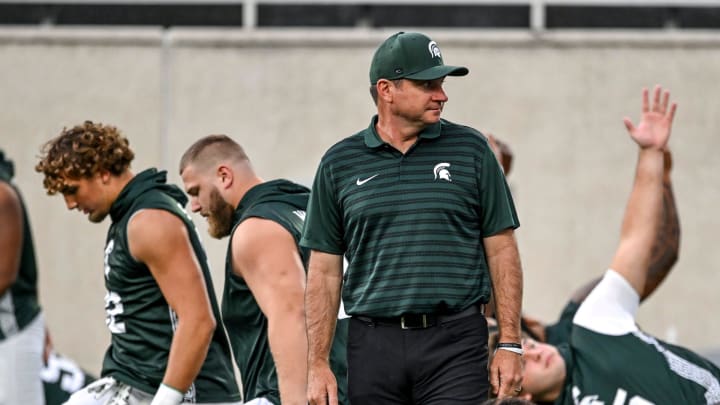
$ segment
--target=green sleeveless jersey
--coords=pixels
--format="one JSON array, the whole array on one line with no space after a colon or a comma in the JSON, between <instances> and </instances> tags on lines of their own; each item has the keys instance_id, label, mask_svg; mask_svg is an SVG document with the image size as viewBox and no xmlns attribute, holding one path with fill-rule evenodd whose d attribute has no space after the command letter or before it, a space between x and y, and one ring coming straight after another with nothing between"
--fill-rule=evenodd
<instances>
[{"instance_id":1,"label":"green sleeveless jersey","mask_svg":"<svg viewBox=\"0 0 720 405\"><path fill-rule=\"evenodd\" d=\"M178 321L177 316L168 304L147 266L135 260L130 253L127 235L128 223L134 214L143 209L162 209L174 214L185 223L193 250L202 269L207 293L216 319L221 319L217 305L206 256L193 223L184 209L187 199L180 189L175 186L166 184L166 173L150 169L138 174L127 184L111 207L110 214L112 221L107 237L104 264L106 295L106 323L112 334L111 344L106 353L103 365L102 376L110 376L148 393L154 393L161 383L165 372L174 331ZM218 323L211 342L205 362L191 387L185 395L185 401L203 403L240 401L240 396L232 368L229 347L222 324Z\"/></svg>"},{"instance_id":2,"label":"green sleeveless jersey","mask_svg":"<svg viewBox=\"0 0 720 405\"><path fill-rule=\"evenodd\" d=\"M474 304L488 302L491 286L483 239L507 229L517 228L519 224L511 194L503 173L485 137L474 129L443 120L424 129L413 146L403 154L381 139L374 127L378 119L375 115L368 128L335 144L323 156L315 177L301 244L308 248L333 254L344 254L349 262L343 284L343 300L347 314L383 317L399 316L405 313L456 313Z\"/></svg>"},{"instance_id":3,"label":"green sleeveless jersey","mask_svg":"<svg viewBox=\"0 0 720 405\"><path fill-rule=\"evenodd\" d=\"M19 271L16 280L4 294L0 295L0 342L22 330L39 314L40 310L37 295L37 271L31 229L25 204L19 191L12 182L14 171L13 163L4 157L4 153L0 150L0 181L7 183L14 189L20 201L23 214L23 237Z\"/></svg>"},{"instance_id":4,"label":"green sleeveless jersey","mask_svg":"<svg viewBox=\"0 0 720 405\"><path fill-rule=\"evenodd\" d=\"M269 345L267 333L267 319L262 312L244 279L234 273L232 263L232 249L229 243L226 259L226 278L222 303L222 314L241 376L245 401L263 397L275 404L280 404L279 390L275 367ZM257 185L249 190L243 197L235 211L233 234L239 224L247 218L256 217L271 220L283 226L294 238L297 244L301 235L309 193L306 187L284 180L275 180ZM340 403L346 403L346 365L345 346L347 331L347 320L339 321L335 340L332 347L331 363L338 382ZM297 246L304 263L308 260L308 251Z\"/></svg>"}]
</instances>

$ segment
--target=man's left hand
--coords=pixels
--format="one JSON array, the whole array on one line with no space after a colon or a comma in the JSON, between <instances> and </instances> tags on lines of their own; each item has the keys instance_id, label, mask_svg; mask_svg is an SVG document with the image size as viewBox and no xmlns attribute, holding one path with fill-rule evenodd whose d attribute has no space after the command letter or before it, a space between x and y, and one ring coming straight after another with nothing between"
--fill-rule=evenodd
<instances>
[{"instance_id":1,"label":"man's left hand","mask_svg":"<svg viewBox=\"0 0 720 405\"><path fill-rule=\"evenodd\" d=\"M490 365L490 381L493 392L498 398L511 397L517 396L521 392L523 375L522 356L516 353L511 352L507 350L497 350Z\"/></svg>"}]
</instances>

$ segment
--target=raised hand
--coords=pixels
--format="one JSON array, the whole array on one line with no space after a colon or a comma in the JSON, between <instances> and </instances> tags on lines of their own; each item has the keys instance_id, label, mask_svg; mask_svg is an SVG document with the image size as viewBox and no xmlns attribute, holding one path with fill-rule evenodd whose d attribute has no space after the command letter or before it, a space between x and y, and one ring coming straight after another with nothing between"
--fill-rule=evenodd
<instances>
[{"instance_id":1,"label":"raised hand","mask_svg":"<svg viewBox=\"0 0 720 405\"><path fill-rule=\"evenodd\" d=\"M625 125L632 139L643 149L648 148L663 149L667 143L671 131L672 123L677 107L677 103L673 103L669 107L669 99L670 95L669 91L663 91L659 85L655 87L652 103L650 107L648 89L643 89L642 96L642 115L639 123L636 127L628 117L624 118Z\"/></svg>"}]
</instances>

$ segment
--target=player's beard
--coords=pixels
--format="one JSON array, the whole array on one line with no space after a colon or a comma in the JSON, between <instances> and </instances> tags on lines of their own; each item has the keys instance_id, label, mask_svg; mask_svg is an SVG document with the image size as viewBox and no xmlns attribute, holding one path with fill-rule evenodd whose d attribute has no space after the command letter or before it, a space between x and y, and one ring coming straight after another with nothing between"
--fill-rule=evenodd
<instances>
[{"instance_id":1,"label":"player's beard","mask_svg":"<svg viewBox=\"0 0 720 405\"><path fill-rule=\"evenodd\" d=\"M216 188L213 188L209 197L210 197L208 213L208 233L214 238L220 239L229 235L233 225L233 216L235 209L234 207L223 200L219 192Z\"/></svg>"}]
</instances>

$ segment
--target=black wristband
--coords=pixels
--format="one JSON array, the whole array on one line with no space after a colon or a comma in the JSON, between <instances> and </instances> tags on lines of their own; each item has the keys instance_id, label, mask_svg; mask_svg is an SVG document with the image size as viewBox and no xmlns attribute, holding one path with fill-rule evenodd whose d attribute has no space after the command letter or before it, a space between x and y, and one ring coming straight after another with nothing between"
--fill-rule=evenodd
<instances>
[{"instance_id":1,"label":"black wristband","mask_svg":"<svg viewBox=\"0 0 720 405\"><path fill-rule=\"evenodd\" d=\"M502 350L509 351L521 356L525 353L524 352L522 348L522 345L518 343L511 343L506 342L502 343L498 343L496 348L496 352L498 350Z\"/></svg>"}]
</instances>

